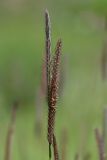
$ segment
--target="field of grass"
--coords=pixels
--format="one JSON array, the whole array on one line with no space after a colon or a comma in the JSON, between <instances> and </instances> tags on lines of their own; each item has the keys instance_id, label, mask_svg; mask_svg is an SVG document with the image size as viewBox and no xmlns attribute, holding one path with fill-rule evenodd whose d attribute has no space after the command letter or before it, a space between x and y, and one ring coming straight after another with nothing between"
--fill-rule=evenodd
<instances>
[{"instance_id":1,"label":"field of grass","mask_svg":"<svg viewBox=\"0 0 107 160\"><path fill-rule=\"evenodd\" d=\"M61 137L63 130L66 130L67 140L67 159L72 160L77 152L83 155L90 152L92 160L98 159L97 146L95 138L94 130L97 126L102 130L102 120L103 110L107 103L106 97L107 93L107 83L102 81L101 74L101 56L104 38L105 38L106 34L103 28L99 27L95 23L94 25L82 16L82 14L72 12L72 10L63 9L60 13L57 8L55 13L49 8L52 24L52 40L53 44L52 49L54 52L55 43L58 38L61 38L63 43L62 61L63 73L63 88L62 93L59 99L56 122L56 131L59 150L61 155ZM26 15L7 15L1 16L0 33L0 88L1 92L0 103L0 142L0 159L3 159L5 148L6 135L10 118L11 112L9 108L11 103L10 102L17 98L24 102L20 107L17 114L16 128L14 140L13 157L14 160L24 159L27 160L33 159L42 160L42 159L47 160L48 156L47 129L47 107L45 102L43 106L43 133L42 137L36 136L34 128L35 122L35 96L40 84L41 76L41 68L44 55L45 47L44 39L45 35L44 30L44 12L39 13L35 11L35 13ZM19 87L14 82L14 74L18 75L17 76Z\"/></svg>"}]
</instances>

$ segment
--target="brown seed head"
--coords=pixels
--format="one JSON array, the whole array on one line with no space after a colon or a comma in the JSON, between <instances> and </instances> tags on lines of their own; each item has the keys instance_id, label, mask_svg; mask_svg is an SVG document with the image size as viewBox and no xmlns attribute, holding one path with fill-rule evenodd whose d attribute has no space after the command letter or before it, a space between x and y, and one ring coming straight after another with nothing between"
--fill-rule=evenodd
<instances>
[{"instance_id":1,"label":"brown seed head","mask_svg":"<svg viewBox=\"0 0 107 160\"><path fill-rule=\"evenodd\" d=\"M51 107L55 107L56 105L58 94L59 80L59 67L60 63L61 49L61 43L62 45L61 40L58 40L56 48L55 54L53 58L53 62L52 75L51 83L50 92L50 105Z\"/></svg>"}]
</instances>

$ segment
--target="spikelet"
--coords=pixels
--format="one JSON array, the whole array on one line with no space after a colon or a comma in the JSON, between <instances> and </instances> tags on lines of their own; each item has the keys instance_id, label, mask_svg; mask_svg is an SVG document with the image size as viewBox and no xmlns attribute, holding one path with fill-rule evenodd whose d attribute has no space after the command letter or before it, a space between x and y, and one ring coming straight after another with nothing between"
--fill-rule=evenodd
<instances>
[{"instance_id":1,"label":"spikelet","mask_svg":"<svg viewBox=\"0 0 107 160\"><path fill-rule=\"evenodd\" d=\"M51 29L50 25L51 27L50 23L50 19L48 11L46 9L45 14L45 28L46 40L45 44L46 42L45 46L46 44L46 67L47 81L47 99L49 99L50 85L50 68L51 54L51 38L50 27Z\"/></svg>"},{"instance_id":2,"label":"spikelet","mask_svg":"<svg viewBox=\"0 0 107 160\"><path fill-rule=\"evenodd\" d=\"M56 105L57 100L58 96L59 81L59 67L60 63L61 49L61 40L58 40L56 48L55 54L53 58L53 62L52 75L51 84L50 95L50 99L51 107L55 107Z\"/></svg>"}]
</instances>

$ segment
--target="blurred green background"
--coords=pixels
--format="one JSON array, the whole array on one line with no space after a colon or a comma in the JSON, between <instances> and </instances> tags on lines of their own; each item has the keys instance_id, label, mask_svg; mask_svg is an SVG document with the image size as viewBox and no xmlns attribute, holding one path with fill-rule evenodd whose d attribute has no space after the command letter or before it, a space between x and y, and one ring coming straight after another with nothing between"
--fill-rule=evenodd
<instances>
[{"instance_id":1,"label":"blurred green background","mask_svg":"<svg viewBox=\"0 0 107 160\"><path fill-rule=\"evenodd\" d=\"M103 45L107 35L105 28L104 30L105 20L107 13L107 0L69 0L49 1L43 0L39 1L29 0L1 0L0 3L0 159L4 159L6 135L11 114L12 104L14 100L19 100L20 106L17 115L16 127L14 139L14 143L12 159L17 160L31 160L29 159L48 160L47 127L47 106L40 92L41 88L42 70L42 66L45 53L45 35L44 12L46 8L49 10L51 19L52 28L52 50L54 51L57 39L61 38L63 43L62 60L62 67L61 92L58 105L56 121L56 130L57 138L60 154L61 157L62 153L62 147L65 142L66 154L66 160L74 159L76 153L80 153L81 159L87 154L90 154L92 160L98 159L98 154L94 131L96 127L102 128L103 110L107 103L106 97L107 93L107 85L106 81L103 81L101 75L101 58L103 50Z\"/></svg>"}]
</instances>

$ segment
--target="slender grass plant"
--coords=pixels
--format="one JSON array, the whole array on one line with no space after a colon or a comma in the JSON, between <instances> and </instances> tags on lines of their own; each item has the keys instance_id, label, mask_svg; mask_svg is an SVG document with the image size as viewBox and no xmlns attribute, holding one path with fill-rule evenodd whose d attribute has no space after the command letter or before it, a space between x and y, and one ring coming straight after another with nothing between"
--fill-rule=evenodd
<instances>
[{"instance_id":1,"label":"slender grass plant","mask_svg":"<svg viewBox=\"0 0 107 160\"><path fill-rule=\"evenodd\" d=\"M45 14L45 24L46 42L46 65L47 89L47 94L48 112L48 133L47 138L48 136L49 150L49 159L51 159L51 146L56 146L56 140L54 132L55 122L56 106L58 94L59 84L59 68L60 64L61 50L62 43L61 40L58 40L56 46L55 53L52 57L51 48L51 35L50 30L51 26L50 23L50 19L48 11L46 9ZM58 157L56 156L57 157L56 160L58 160Z\"/></svg>"}]
</instances>

